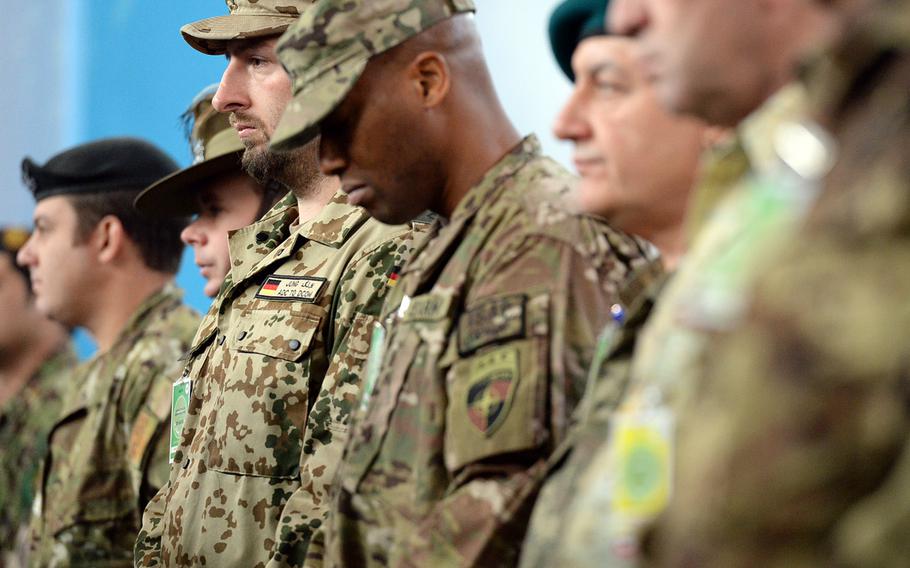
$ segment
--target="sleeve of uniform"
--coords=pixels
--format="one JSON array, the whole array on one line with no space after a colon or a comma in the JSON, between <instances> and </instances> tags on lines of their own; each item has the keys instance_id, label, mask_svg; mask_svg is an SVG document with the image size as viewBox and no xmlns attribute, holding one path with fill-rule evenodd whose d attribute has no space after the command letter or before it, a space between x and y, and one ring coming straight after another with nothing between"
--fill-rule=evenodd
<instances>
[{"instance_id":1,"label":"sleeve of uniform","mask_svg":"<svg viewBox=\"0 0 910 568\"><path fill-rule=\"evenodd\" d=\"M165 510L166 495L168 487L166 483L146 506L142 519L142 526L137 538L134 548L134 567L155 568L161 566L161 541L162 535L161 531Z\"/></svg>"},{"instance_id":2,"label":"sleeve of uniform","mask_svg":"<svg viewBox=\"0 0 910 568\"><path fill-rule=\"evenodd\" d=\"M141 521L141 528L134 546L134 566L153 567L160 565L161 535L158 531L164 512L164 503L170 466L168 452L171 399L171 387L178 377L182 363L177 359L187 348L190 335L196 324L194 319L188 317L183 319L173 330L175 343L168 345L161 351L139 363L144 370L152 375L152 379L134 383L136 385L145 384L149 387L144 391L133 386L125 391L124 410L127 416L132 416L133 429L130 436L129 447L130 459L139 475L135 482L138 488L140 503L144 510Z\"/></svg>"},{"instance_id":3,"label":"sleeve of uniform","mask_svg":"<svg viewBox=\"0 0 910 568\"><path fill-rule=\"evenodd\" d=\"M508 248L481 273L454 325L457 340L449 342L448 352L440 363L446 376L445 465L452 479L447 495L427 515L411 539L392 555L405 566L480 566L517 564L515 542L522 539L550 452L565 436L571 414L583 391L587 365L591 359L598 332L608 320L610 306L616 299L607 277L611 267L625 276L625 269L608 253L603 270L596 269L591 254L565 242L535 234Z\"/></svg>"},{"instance_id":4,"label":"sleeve of uniform","mask_svg":"<svg viewBox=\"0 0 910 568\"><path fill-rule=\"evenodd\" d=\"M776 260L759 285L750 317L742 327L718 343L699 393L680 419L676 489L671 505L648 539L656 565L665 566L790 566L839 564L825 556L858 543L839 542L835 526L869 508L874 492L897 461L908 427L908 349L905 340L910 322L904 295L893 291L910 289L907 251L862 250L870 246L855 243L835 249L817 241L813 249L795 257ZM871 521L852 536L872 536L877 521Z\"/></svg>"},{"instance_id":5,"label":"sleeve of uniform","mask_svg":"<svg viewBox=\"0 0 910 568\"><path fill-rule=\"evenodd\" d=\"M348 434L349 418L360 392L362 370L368 354L373 323L377 321L388 286L389 275L393 267L399 266L408 247L403 244L402 231L358 257L342 277L332 308L332 334L328 368L308 419L300 465L301 487L290 497L281 514L276 536L275 553L267 566L271 568L308 566L315 567L322 565L324 543L323 526L329 510L331 488Z\"/></svg>"}]
</instances>

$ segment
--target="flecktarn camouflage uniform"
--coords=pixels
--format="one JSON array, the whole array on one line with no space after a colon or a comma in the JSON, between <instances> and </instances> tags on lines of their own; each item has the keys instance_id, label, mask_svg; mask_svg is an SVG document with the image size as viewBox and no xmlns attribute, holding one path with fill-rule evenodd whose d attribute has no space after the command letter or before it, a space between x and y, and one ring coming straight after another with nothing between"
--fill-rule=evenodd
<instances>
[{"instance_id":1,"label":"flecktarn camouflage uniform","mask_svg":"<svg viewBox=\"0 0 910 568\"><path fill-rule=\"evenodd\" d=\"M708 372L679 423L677 494L653 535L654 562L661 566L806 566L885 567L906 566L910 555L910 384L910 345L906 340L910 326L910 1L873 1L836 49L810 66L805 78L816 123L809 124L821 150L837 160L803 226L761 271L745 323L721 338L707 363Z\"/></svg>"},{"instance_id":2,"label":"flecktarn camouflage uniform","mask_svg":"<svg viewBox=\"0 0 910 568\"><path fill-rule=\"evenodd\" d=\"M148 507L136 549L136 563L141 566L218 566L257 567L319 565L322 554L322 527L329 508L328 496L347 433L349 416L360 393L361 371L369 349L370 335L390 283L421 233L408 226L386 226L370 218L366 211L348 204L346 196L339 191L317 216L298 224L296 199L291 193L260 221L230 236L232 269L197 333L183 374L191 383L189 403L169 482Z\"/></svg>"},{"instance_id":3,"label":"flecktarn camouflage uniform","mask_svg":"<svg viewBox=\"0 0 910 568\"><path fill-rule=\"evenodd\" d=\"M24 568L28 552L27 532L35 489L34 485L39 464L47 449L47 435L60 413L66 391L71 385L71 373L78 363L71 345L67 344L45 362L17 394L0 407L0 551L3 555L0 564L6 568Z\"/></svg>"},{"instance_id":4,"label":"flecktarn camouflage uniform","mask_svg":"<svg viewBox=\"0 0 910 568\"><path fill-rule=\"evenodd\" d=\"M113 346L76 369L60 415L48 435L48 452L39 477L39 490L34 501L31 534L33 546L30 565L43 567L76 566L131 566L132 549L144 505L167 478L165 426L169 418L171 385L179 368L177 362L186 350L198 322L198 316L182 304L180 294L172 284L146 299L136 311Z\"/></svg>"},{"instance_id":5,"label":"flecktarn camouflage uniform","mask_svg":"<svg viewBox=\"0 0 910 568\"><path fill-rule=\"evenodd\" d=\"M400 281L383 308L384 332L377 330L376 376L370 375L340 475L340 495L327 537L327 563L333 566L514 566L530 511L550 453L566 435L573 409L584 391L586 367L591 358L597 334L610 317L610 306L619 300L618 288L636 265L647 265L642 244L591 218L567 212L562 202L574 179L552 161L541 156L536 139L529 136L486 173L484 179L467 193L447 223L404 270Z\"/></svg>"}]
</instances>

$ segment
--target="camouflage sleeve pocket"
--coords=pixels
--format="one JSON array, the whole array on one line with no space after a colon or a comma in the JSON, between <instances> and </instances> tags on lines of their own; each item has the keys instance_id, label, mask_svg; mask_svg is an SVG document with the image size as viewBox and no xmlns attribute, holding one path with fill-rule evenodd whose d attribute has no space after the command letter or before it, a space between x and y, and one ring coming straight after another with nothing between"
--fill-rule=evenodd
<instances>
[{"instance_id":1,"label":"camouflage sleeve pocket","mask_svg":"<svg viewBox=\"0 0 910 568\"><path fill-rule=\"evenodd\" d=\"M449 370L447 378L448 401L445 440L445 464L452 473L471 463L503 454L531 450L544 442L547 436L544 420L547 364L544 338L533 337L508 343L484 350L468 358L458 360Z\"/></svg>"}]
</instances>

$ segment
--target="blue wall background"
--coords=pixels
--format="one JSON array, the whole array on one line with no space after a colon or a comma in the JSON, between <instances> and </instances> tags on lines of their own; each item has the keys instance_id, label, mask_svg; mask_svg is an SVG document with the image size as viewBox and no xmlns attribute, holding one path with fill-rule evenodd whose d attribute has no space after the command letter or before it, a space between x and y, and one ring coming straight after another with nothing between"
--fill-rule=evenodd
<instances>
[{"instance_id":1,"label":"blue wall background","mask_svg":"<svg viewBox=\"0 0 910 568\"><path fill-rule=\"evenodd\" d=\"M127 135L143 137L159 145L184 166L191 161L179 118L198 90L220 79L224 58L204 55L189 48L178 32L184 23L228 12L223 0L45 0L24 3L14 0L0 0L0 78L0 108L5 109L5 136L0 137L0 224L31 224L32 201L20 182L19 163L25 154L41 161L72 145L102 137ZM538 133L546 152L567 164L570 148L550 135L550 124L569 93L569 85L552 59L546 37L546 21L559 0L478 0L477 21L493 76L506 108L521 131ZM189 304L203 312L210 302L201 292L203 282L193 266L191 250L185 253L178 281ZM76 334L80 354L87 357L94 349L85 333Z\"/></svg>"},{"instance_id":2,"label":"blue wall background","mask_svg":"<svg viewBox=\"0 0 910 568\"><path fill-rule=\"evenodd\" d=\"M80 79L75 97L82 102L75 129L77 139L74 143L105 137L130 135L146 138L159 145L183 166L190 164L191 156L179 118L192 99L202 88L219 80L224 66L224 58L204 55L190 48L179 35L179 27L188 22L226 12L226 8L222 3L179 0L152 2L145 0L87 0L79 3L77 44L74 48L79 50ZM177 283L184 290L186 301L204 313L210 301L201 293L203 281L196 271L190 250L186 248ZM77 333L77 345L81 356L88 356L95 348L86 333Z\"/></svg>"}]
</instances>

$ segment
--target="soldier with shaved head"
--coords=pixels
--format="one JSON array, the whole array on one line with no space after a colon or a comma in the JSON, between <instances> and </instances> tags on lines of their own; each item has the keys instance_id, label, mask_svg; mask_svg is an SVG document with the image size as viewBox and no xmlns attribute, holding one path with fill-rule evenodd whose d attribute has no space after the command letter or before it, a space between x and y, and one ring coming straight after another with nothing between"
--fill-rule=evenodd
<instances>
[{"instance_id":1,"label":"soldier with shaved head","mask_svg":"<svg viewBox=\"0 0 910 568\"><path fill-rule=\"evenodd\" d=\"M295 94L271 143L281 149L295 148L320 136L320 164L324 173L338 175L349 198L384 222L404 222L429 209L447 221L434 224L432 237L403 270L400 281L386 301L374 332L370 365L352 436L346 448L325 545L328 566L489 566L514 565L549 453L564 437L584 387L584 375L597 337L615 303L626 301L623 283L648 262L647 246L592 217L574 212L565 203L576 179L542 154L535 136L520 137L501 106L483 57L470 0L320 0L305 12L279 43L279 57L292 74Z\"/></svg>"}]
</instances>

